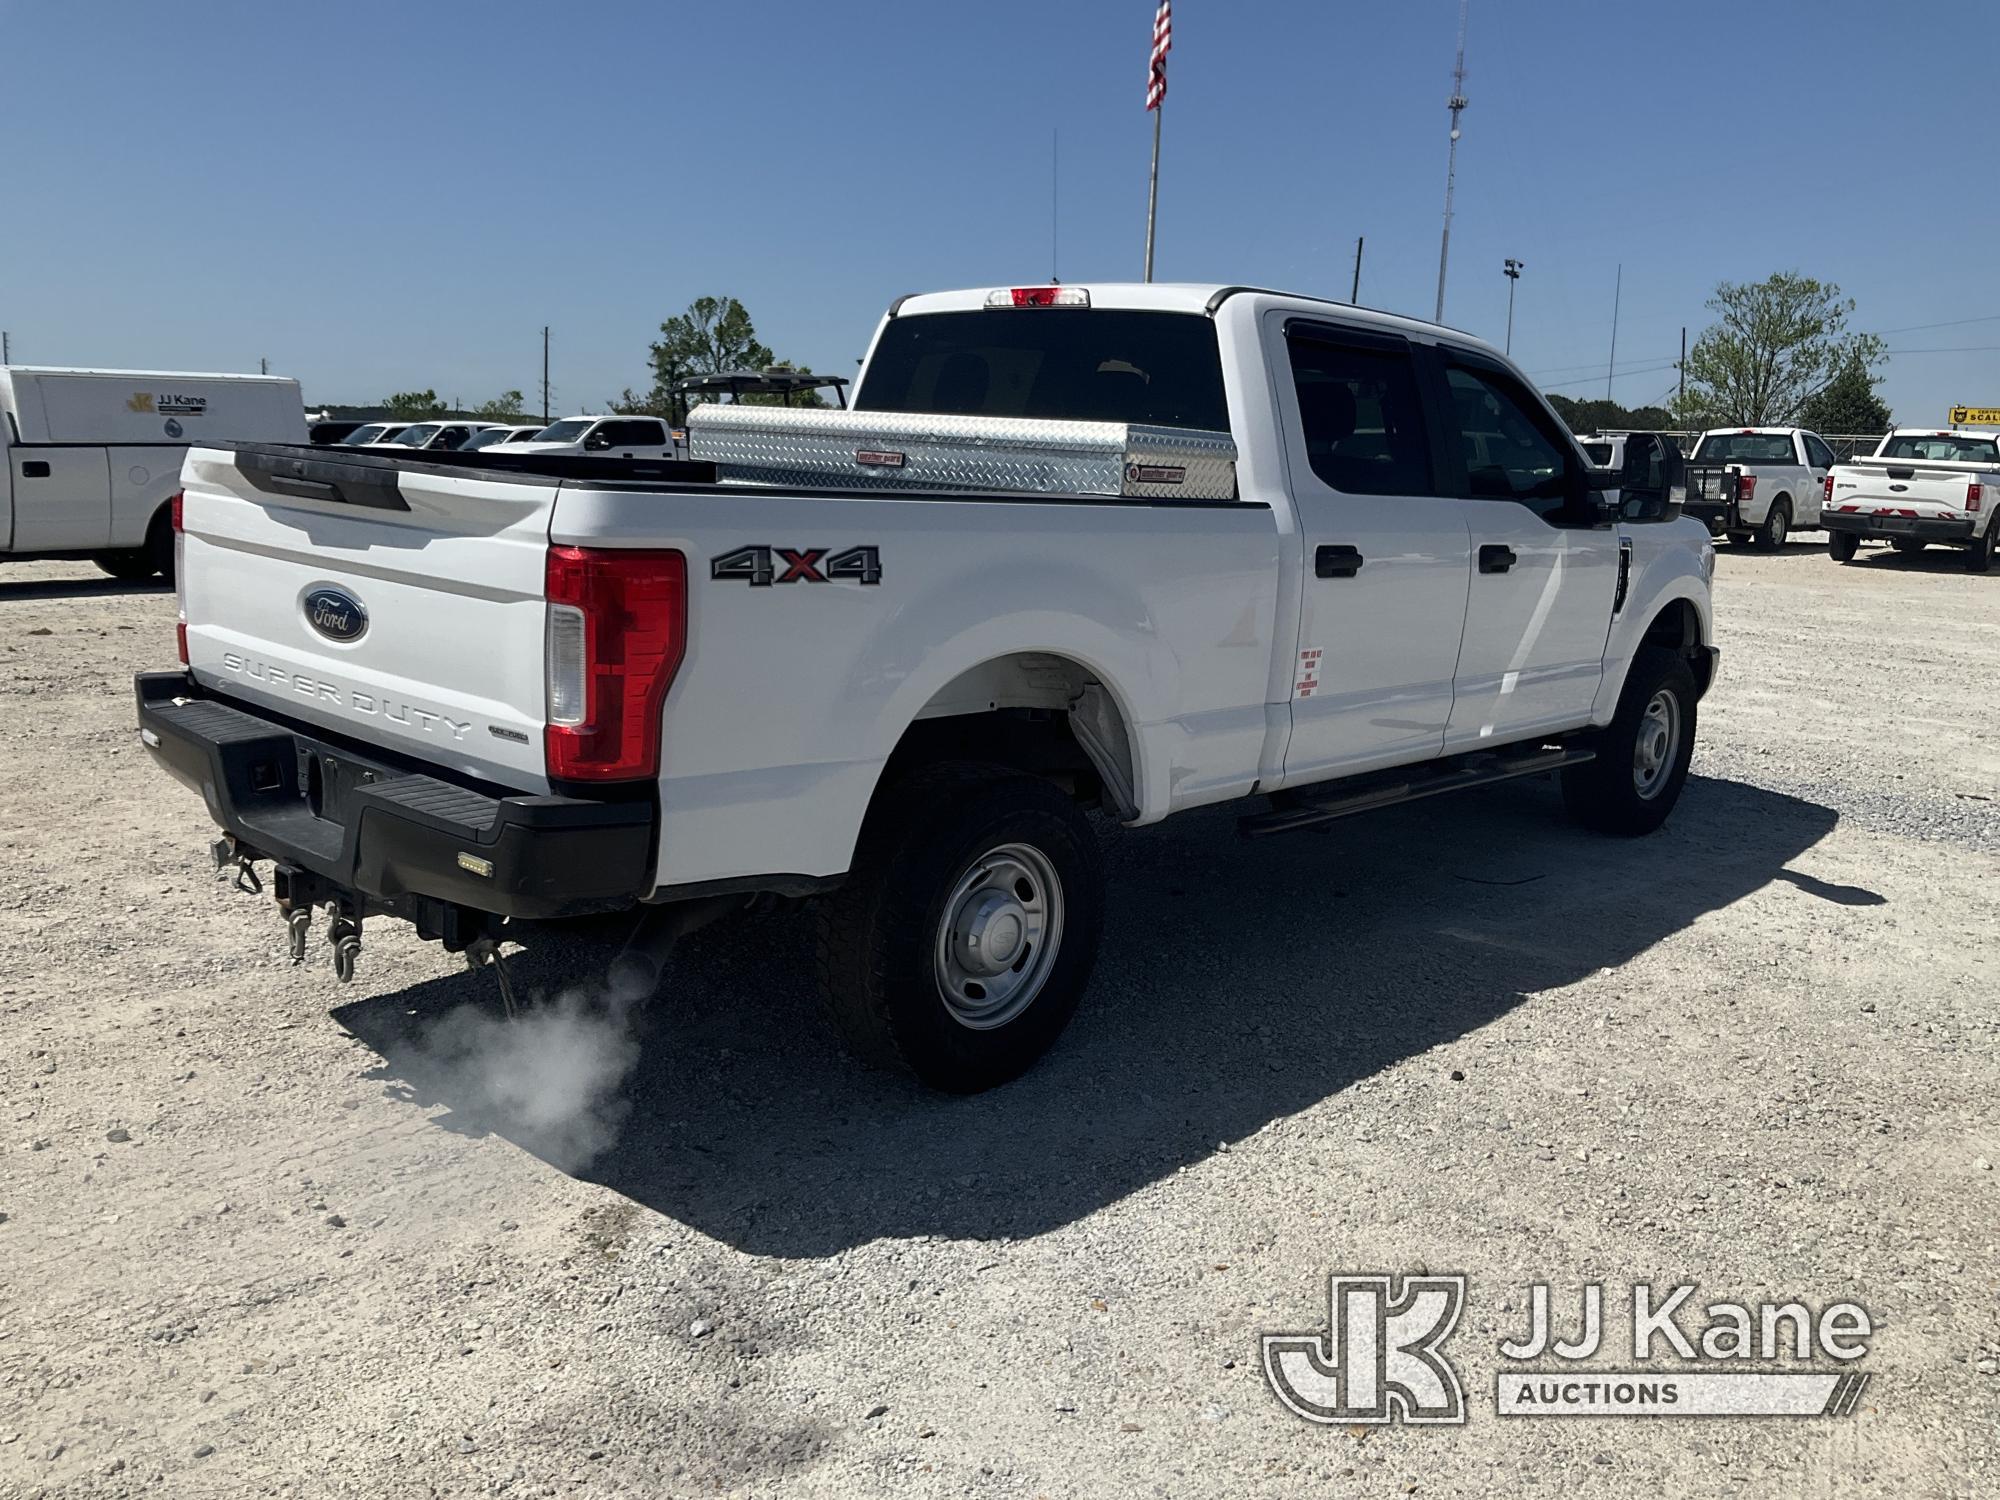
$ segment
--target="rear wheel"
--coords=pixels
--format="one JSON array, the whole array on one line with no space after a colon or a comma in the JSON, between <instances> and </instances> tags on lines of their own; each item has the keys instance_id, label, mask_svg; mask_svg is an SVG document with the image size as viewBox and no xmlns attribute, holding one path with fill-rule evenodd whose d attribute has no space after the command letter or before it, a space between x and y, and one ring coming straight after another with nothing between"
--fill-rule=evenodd
<instances>
[{"instance_id":1,"label":"rear wheel","mask_svg":"<svg viewBox=\"0 0 2000 1500\"><path fill-rule=\"evenodd\" d=\"M1563 791L1567 809L1579 823L1599 831L1630 836L1651 833L1663 824L1676 803L1688 776L1697 722L1697 691L1690 666L1677 652L1661 646L1645 646L1635 655L1613 722L1591 739L1596 759L1563 772Z\"/></svg>"},{"instance_id":2,"label":"rear wheel","mask_svg":"<svg viewBox=\"0 0 2000 1500\"><path fill-rule=\"evenodd\" d=\"M1995 555L1996 536L2000 536L2000 526L1989 519L1984 535L1973 540L1966 554L1966 566L1969 572L1984 574L1991 569Z\"/></svg>"},{"instance_id":3,"label":"rear wheel","mask_svg":"<svg viewBox=\"0 0 2000 1500\"><path fill-rule=\"evenodd\" d=\"M101 570L113 578L125 581L141 581L151 577L157 570L149 554L142 550L99 554L91 559Z\"/></svg>"},{"instance_id":4,"label":"rear wheel","mask_svg":"<svg viewBox=\"0 0 2000 1500\"><path fill-rule=\"evenodd\" d=\"M168 508L162 507L154 516L148 528L144 551L150 570L170 584L175 583L175 550L171 514Z\"/></svg>"},{"instance_id":5,"label":"rear wheel","mask_svg":"<svg viewBox=\"0 0 2000 1500\"><path fill-rule=\"evenodd\" d=\"M1763 525L1758 528L1755 534L1755 544L1761 550L1773 551L1781 549L1788 537L1791 518L1790 498L1781 496L1773 501Z\"/></svg>"},{"instance_id":6,"label":"rear wheel","mask_svg":"<svg viewBox=\"0 0 2000 1500\"><path fill-rule=\"evenodd\" d=\"M1832 559L1839 563L1848 563L1856 557L1860 538L1853 532L1834 531L1829 534L1829 553Z\"/></svg>"},{"instance_id":7,"label":"rear wheel","mask_svg":"<svg viewBox=\"0 0 2000 1500\"><path fill-rule=\"evenodd\" d=\"M1075 1011L1092 969L1101 925L1104 871L1095 836L1075 803L1046 780L997 767L950 762L925 768L882 792L862 834L848 882L819 904L819 972L827 1009L852 1049L866 1061L905 1067L932 1088L969 1094L1020 1075L1055 1041Z\"/></svg>"}]
</instances>

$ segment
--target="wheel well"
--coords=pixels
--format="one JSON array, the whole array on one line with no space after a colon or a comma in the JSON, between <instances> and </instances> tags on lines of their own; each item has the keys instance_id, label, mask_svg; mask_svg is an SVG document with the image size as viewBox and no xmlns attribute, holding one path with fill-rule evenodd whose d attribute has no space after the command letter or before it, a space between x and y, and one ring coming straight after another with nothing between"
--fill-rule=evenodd
<instances>
[{"instance_id":1,"label":"wheel well","mask_svg":"<svg viewBox=\"0 0 2000 1500\"><path fill-rule=\"evenodd\" d=\"M926 764L950 760L973 760L1010 767L1050 779L1081 802L1101 806L1123 818L1137 817L1134 747L1125 719L1102 681L1080 662L1047 653L1019 653L986 662L961 674L936 692L896 743L877 789Z\"/></svg>"},{"instance_id":2,"label":"wheel well","mask_svg":"<svg viewBox=\"0 0 2000 1500\"><path fill-rule=\"evenodd\" d=\"M1699 613L1691 601L1683 598L1671 601L1650 621L1643 638L1643 644L1663 646L1685 657L1695 674L1698 687L1705 693L1712 668L1712 655L1704 651Z\"/></svg>"}]
</instances>

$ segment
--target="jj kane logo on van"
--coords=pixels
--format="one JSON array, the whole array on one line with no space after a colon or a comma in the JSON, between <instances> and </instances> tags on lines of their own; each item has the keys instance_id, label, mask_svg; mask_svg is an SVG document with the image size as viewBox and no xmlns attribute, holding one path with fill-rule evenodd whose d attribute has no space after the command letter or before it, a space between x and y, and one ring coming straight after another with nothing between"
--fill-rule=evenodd
<instances>
[{"instance_id":1,"label":"jj kane logo on van","mask_svg":"<svg viewBox=\"0 0 2000 1500\"><path fill-rule=\"evenodd\" d=\"M1870 1377L1855 1370L1768 1369L1779 1361L1849 1365L1865 1356L1874 1325L1864 1307L1841 1301L1817 1310L1802 1301L1749 1304L1725 1301L1698 1303L1692 1283L1662 1289L1641 1281L1629 1290L1631 1368L1601 1369L1588 1365L1604 1348L1606 1300L1602 1283L1584 1284L1576 1301L1576 1322L1559 1328L1547 1282L1529 1286L1526 1329L1497 1345L1504 1364L1496 1379L1494 1412L1502 1416L1842 1416L1855 1411ZM1329 1276L1327 1331L1264 1335L1261 1348L1266 1379L1285 1408L1312 1423L1463 1424L1467 1409L1460 1371L1442 1348L1458 1325L1469 1295L1463 1275L1391 1275L1375 1273Z\"/></svg>"},{"instance_id":2,"label":"jj kane logo on van","mask_svg":"<svg viewBox=\"0 0 2000 1500\"><path fill-rule=\"evenodd\" d=\"M205 396L169 393L135 392L128 403L128 409L140 413L153 413L166 416L204 416L209 402Z\"/></svg>"}]
</instances>

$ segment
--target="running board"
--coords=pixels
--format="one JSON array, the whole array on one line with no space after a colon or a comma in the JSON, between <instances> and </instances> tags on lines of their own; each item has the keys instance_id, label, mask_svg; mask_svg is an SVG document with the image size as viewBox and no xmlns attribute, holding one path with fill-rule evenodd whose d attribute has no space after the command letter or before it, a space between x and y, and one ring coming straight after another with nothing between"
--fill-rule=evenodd
<instances>
[{"instance_id":1,"label":"running board","mask_svg":"<svg viewBox=\"0 0 2000 1500\"><path fill-rule=\"evenodd\" d=\"M1244 837L1261 837L1317 826L1346 816L1448 793L1560 770L1594 760L1595 751L1578 748L1553 748L1513 754L1495 753L1476 754L1447 767L1342 791L1328 790L1313 796L1309 791L1294 798L1283 793L1284 805L1239 820L1238 830Z\"/></svg>"}]
</instances>

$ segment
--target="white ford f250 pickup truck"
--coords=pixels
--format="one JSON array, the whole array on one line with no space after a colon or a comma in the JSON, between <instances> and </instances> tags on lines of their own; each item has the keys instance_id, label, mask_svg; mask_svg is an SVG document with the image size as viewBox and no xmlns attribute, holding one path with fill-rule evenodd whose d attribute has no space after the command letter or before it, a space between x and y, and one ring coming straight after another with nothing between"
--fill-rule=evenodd
<instances>
[{"instance_id":1,"label":"white ford f250 pickup truck","mask_svg":"<svg viewBox=\"0 0 2000 1500\"><path fill-rule=\"evenodd\" d=\"M1996 494L2000 494L2000 434L1986 431L1899 428L1886 435L1873 456L1836 466L1824 480L1824 522L1830 534L1830 553L1835 562L1852 562L1862 540L1889 541L1897 552L1915 554L1932 542L1962 547L1968 569L1981 574L1991 569L2000 532L1993 520Z\"/></svg>"},{"instance_id":2,"label":"white ford f250 pickup truck","mask_svg":"<svg viewBox=\"0 0 2000 1500\"><path fill-rule=\"evenodd\" d=\"M1715 535L1768 550L1780 549L1792 531L1819 527L1825 479L1835 460L1831 448L1816 434L1801 428L1755 427L1703 432L1686 466L1686 513L1704 521Z\"/></svg>"},{"instance_id":3,"label":"white ford f250 pickup truck","mask_svg":"<svg viewBox=\"0 0 2000 1500\"><path fill-rule=\"evenodd\" d=\"M1714 664L1709 537L1631 476L1590 469L1566 428L1513 365L1470 335L1352 307L1250 288L1104 284L964 291L905 298L879 324L851 412L705 407L691 422L695 462L356 452L256 444L193 452L179 510L182 668L137 679L140 738L223 827L215 857L251 888L265 859L300 956L315 908L327 908L337 973L351 975L364 917L394 915L481 963L530 922L626 908L643 911L630 951L656 956L670 934L761 893L817 898L829 1010L856 1048L948 1090L977 1090L1016 1075L1062 1031L1086 985L1099 935L1103 871L1086 808L1141 826L1201 805L1245 798L1244 833L1276 833L1435 793L1559 771L1568 807L1587 825L1628 835L1656 829L1680 795Z\"/></svg>"}]
</instances>

